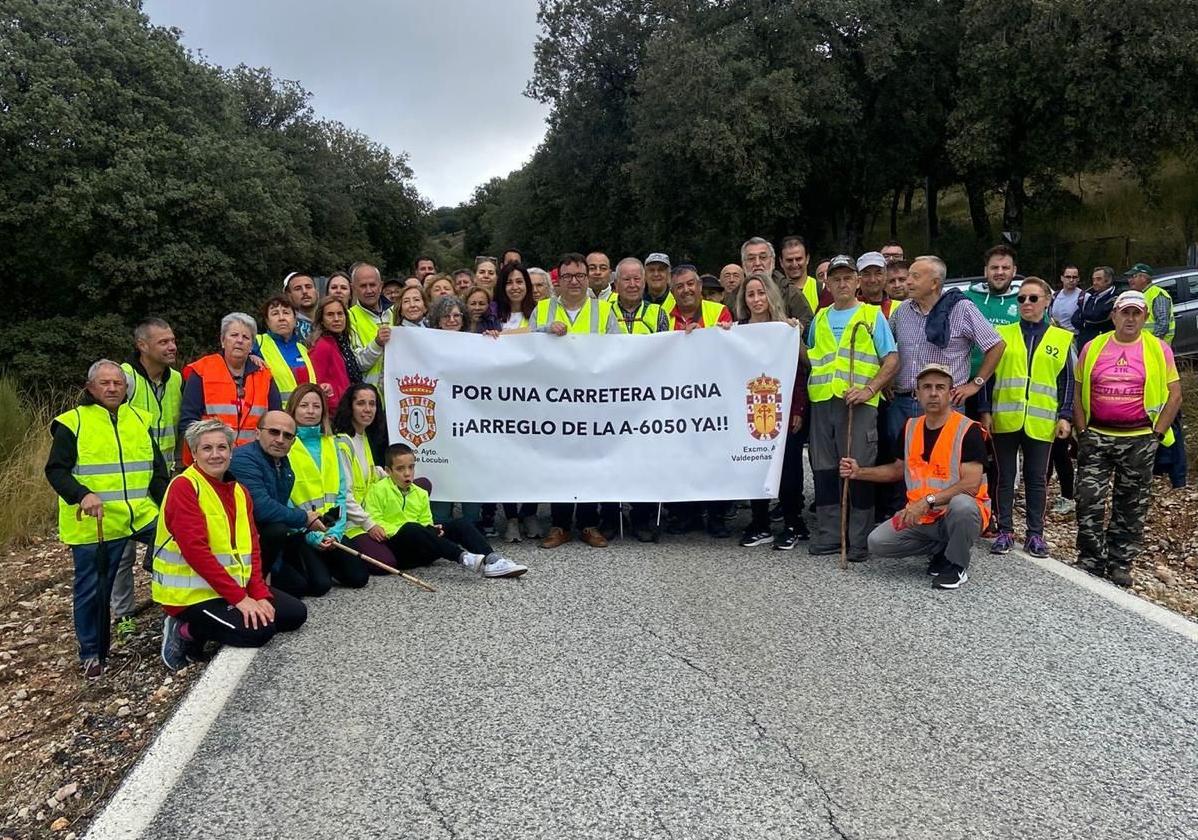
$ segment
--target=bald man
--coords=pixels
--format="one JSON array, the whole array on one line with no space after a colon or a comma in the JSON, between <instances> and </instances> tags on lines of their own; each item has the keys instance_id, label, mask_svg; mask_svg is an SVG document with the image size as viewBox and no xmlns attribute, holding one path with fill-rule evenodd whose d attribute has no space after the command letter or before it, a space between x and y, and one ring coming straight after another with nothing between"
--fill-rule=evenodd
<instances>
[{"instance_id":1,"label":"bald man","mask_svg":"<svg viewBox=\"0 0 1198 840\"><path fill-rule=\"evenodd\" d=\"M246 488L252 500L254 521L259 533L263 577L282 570L284 553L291 555L308 548L302 536L305 530L326 530L317 513L290 506L289 500L295 478L288 456L296 437L296 422L286 412L275 410L267 412L258 423L257 441L235 448L229 469L236 480ZM274 580L273 584L288 592L282 581ZM289 557L293 564L304 558Z\"/></svg>"}]
</instances>

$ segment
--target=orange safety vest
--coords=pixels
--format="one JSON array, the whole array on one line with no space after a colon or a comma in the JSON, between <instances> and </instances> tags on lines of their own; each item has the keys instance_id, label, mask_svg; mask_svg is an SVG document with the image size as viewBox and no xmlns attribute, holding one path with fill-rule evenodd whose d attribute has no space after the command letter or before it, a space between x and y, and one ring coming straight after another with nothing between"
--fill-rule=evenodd
<instances>
[{"instance_id":1,"label":"orange safety vest","mask_svg":"<svg viewBox=\"0 0 1198 840\"><path fill-rule=\"evenodd\" d=\"M204 394L204 412L202 419L216 418L235 432L234 447L254 441L257 436L256 430L258 423L269 408L269 395L272 378L268 368L260 368L244 377L244 399L238 400L236 385L221 354L209 354L183 368L183 377L185 381L194 373L202 378ZM183 462L188 465L193 464L193 457L185 443L183 450Z\"/></svg>"},{"instance_id":2,"label":"orange safety vest","mask_svg":"<svg viewBox=\"0 0 1198 840\"><path fill-rule=\"evenodd\" d=\"M923 460L925 416L907 420L905 431L905 462L904 467L908 503L912 504L958 483L960 476L962 446L965 435L975 422L954 410L942 428L932 450L930 462ZM974 500L980 510L982 531L987 528L991 515L986 477L983 469L982 480ZM920 524L931 524L946 513L946 507L939 507L931 511L920 520Z\"/></svg>"}]
</instances>

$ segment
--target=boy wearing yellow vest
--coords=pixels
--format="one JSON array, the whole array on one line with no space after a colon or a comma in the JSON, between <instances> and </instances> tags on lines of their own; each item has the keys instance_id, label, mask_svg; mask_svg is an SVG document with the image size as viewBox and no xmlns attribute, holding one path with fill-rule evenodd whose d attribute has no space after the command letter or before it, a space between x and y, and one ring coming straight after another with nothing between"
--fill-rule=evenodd
<instances>
[{"instance_id":1,"label":"boy wearing yellow vest","mask_svg":"<svg viewBox=\"0 0 1198 840\"><path fill-rule=\"evenodd\" d=\"M998 533L990 553L1003 554L1014 548L1013 515L1017 461L1022 452L1027 524L1024 550L1036 557L1047 557L1049 553L1043 532L1048 466L1055 440L1070 438L1073 415L1073 333L1048 323L1044 316L1052 299L1048 283L1037 277L1027 277L1017 293L1020 321L996 328L1006 347L987 388L990 410L982 412L982 422L992 431L998 464L996 507Z\"/></svg>"},{"instance_id":2,"label":"boy wearing yellow vest","mask_svg":"<svg viewBox=\"0 0 1198 840\"><path fill-rule=\"evenodd\" d=\"M460 518L443 524L433 524L428 492L415 483L415 457L413 449L405 444L392 444L385 450L384 459L388 478L374 483L367 492L364 507L368 515L385 533L388 545L401 568L429 565L438 559L446 559L484 577L518 577L527 572L527 567L512 561L496 552L472 523Z\"/></svg>"},{"instance_id":3,"label":"boy wearing yellow vest","mask_svg":"<svg viewBox=\"0 0 1198 840\"><path fill-rule=\"evenodd\" d=\"M1077 363L1074 414L1079 444L1077 479L1078 565L1125 588L1132 585L1131 567L1140 554L1144 519L1147 512L1154 457L1159 446L1171 446L1174 436L1171 425L1182 403L1181 387L1172 352L1166 343L1143 329L1149 308L1143 293L1132 290L1118 295L1112 313L1115 331L1099 335L1082 349ZM1108 493L1111 498L1110 522L1104 526Z\"/></svg>"},{"instance_id":4,"label":"boy wearing yellow vest","mask_svg":"<svg viewBox=\"0 0 1198 840\"><path fill-rule=\"evenodd\" d=\"M815 492L816 520L810 548L811 554L830 554L839 551L841 484L838 475L840 459L849 456L870 467L877 457L877 408L881 391L891 381L898 366L897 346L886 320L878 307L858 301L859 286L858 264L849 255L838 255L830 261L826 286L832 297L832 304L817 311L806 336L811 371L807 382L810 405L810 428L809 447ZM867 540L874 521L874 488L858 481L850 484L848 524L848 559L857 562L867 560ZM853 413L853 439L846 439L849 412Z\"/></svg>"}]
</instances>

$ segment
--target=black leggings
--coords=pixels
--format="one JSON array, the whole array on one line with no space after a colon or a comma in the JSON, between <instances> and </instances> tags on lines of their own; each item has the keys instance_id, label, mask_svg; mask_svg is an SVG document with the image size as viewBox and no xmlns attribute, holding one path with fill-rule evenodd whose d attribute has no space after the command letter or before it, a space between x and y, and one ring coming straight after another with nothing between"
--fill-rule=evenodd
<instances>
[{"instance_id":1,"label":"black leggings","mask_svg":"<svg viewBox=\"0 0 1198 840\"><path fill-rule=\"evenodd\" d=\"M238 647L260 647L268 641L278 632L289 632L297 629L305 623L307 616L307 609L301 601L281 590L271 586L271 601L275 610L274 622L254 628L247 626L243 616L237 608L221 598L205 601L188 607L176 617L185 625L185 635L198 644L208 641Z\"/></svg>"},{"instance_id":2,"label":"black leggings","mask_svg":"<svg viewBox=\"0 0 1198 840\"><path fill-rule=\"evenodd\" d=\"M351 588L362 588L369 580L369 574L363 561L336 548L320 550L308 545L301 532L287 536L282 542L281 553L281 562L277 562L271 577L271 584L296 597L322 596L330 590L334 579L342 585Z\"/></svg>"},{"instance_id":3,"label":"black leggings","mask_svg":"<svg viewBox=\"0 0 1198 840\"><path fill-rule=\"evenodd\" d=\"M492 547L473 524L463 519L456 519L442 525L444 535L439 535L434 527L411 522L405 524L386 541L395 557L400 569L429 565L439 558L458 562L463 550L485 556L494 552Z\"/></svg>"},{"instance_id":4,"label":"black leggings","mask_svg":"<svg viewBox=\"0 0 1198 840\"><path fill-rule=\"evenodd\" d=\"M796 528L802 519L802 508L804 500L804 471L802 457L807 433L805 425L799 432L787 435L779 488L779 499L782 509L785 527ZM769 509L769 499L754 499L749 501L752 514L751 527L763 530L770 530Z\"/></svg>"}]
</instances>

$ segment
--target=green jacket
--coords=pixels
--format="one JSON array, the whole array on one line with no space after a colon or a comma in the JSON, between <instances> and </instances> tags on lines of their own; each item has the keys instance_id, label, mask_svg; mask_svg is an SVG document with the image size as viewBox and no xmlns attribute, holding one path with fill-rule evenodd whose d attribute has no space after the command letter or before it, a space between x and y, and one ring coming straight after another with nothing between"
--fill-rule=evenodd
<instances>
[{"instance_id":1,"label":"green jacket","mask_svg":"<svg viewBox=\"0 0 1198 840\"><path fill-rule=\"evenodd\" d=\"M1018 323L1020 319L1017 291L1012 285L1004 295L994 295L989 290L988 284L982 284L987 287L980 291L972 288L965 291L966 297L976 305L986 319L995 327ZM970 378L976 376L980 367L984 353L975 345L971 351Z\"/></svg>"},{"instance_id":2,"label":"green jacket","mask_svg":"<svg viewBox=\"0 0 1198 840\"><path fill-rule=\"evenodd\" d=\"M392 536L405 524L412 522L426 526L433 525L428 492L413 483L405 495L393 481L388 478L374 483L368 492L363 506L371 519L382 528L388 537Z\"/></svg>"}]
</instances>

